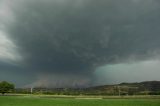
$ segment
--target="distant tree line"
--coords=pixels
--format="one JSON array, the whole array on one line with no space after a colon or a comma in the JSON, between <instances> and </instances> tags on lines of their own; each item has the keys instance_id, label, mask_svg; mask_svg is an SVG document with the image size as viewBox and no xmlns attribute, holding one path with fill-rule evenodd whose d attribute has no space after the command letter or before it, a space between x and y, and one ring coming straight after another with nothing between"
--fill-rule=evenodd
<instances>
[{"instance_id":1,"label":"distant tree line","mask_svg":"<svg viewBox=\"0 0 160 106\"><path fill-rule=\"evenodd\" d=\"M131 95L160 95L160 91L151 91L145 90L139 91L139 89L135 87L126 87L120 86L122 87L115 87L103 89L86 88L33 88L32 90L32 94L39 94L56 95L109 95L116 96L120 95L118 96ZM25 89L20 88L15 90L16 93L25 94L31 94L31 88L23 88Z\"/></svg>"}]
</instances>

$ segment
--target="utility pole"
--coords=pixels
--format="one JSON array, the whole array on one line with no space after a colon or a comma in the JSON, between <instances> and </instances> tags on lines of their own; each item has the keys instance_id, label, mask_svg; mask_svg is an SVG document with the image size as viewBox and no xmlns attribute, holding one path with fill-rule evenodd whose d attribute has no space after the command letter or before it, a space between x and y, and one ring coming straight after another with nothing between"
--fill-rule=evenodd
<instances>
[{"instance_id":1,"label":"utility pole","mask_svg":"<svg viewBox=\"0 0 160 106\"><path fill-rule=\"evenodd\" d=\"M32 95L33 91L33 87L31 87L30 92Z\"/></svg>"},{"instance_id":2,"label":"utility pole","mask_svg":"<svg viewBox=\"0 0 160 106\"><path fill-rule=\"evenodd\" d=\"M121 93L119 85L118 88L119 96L121 96L120 91Z\"/></svg>"}]
</instances>

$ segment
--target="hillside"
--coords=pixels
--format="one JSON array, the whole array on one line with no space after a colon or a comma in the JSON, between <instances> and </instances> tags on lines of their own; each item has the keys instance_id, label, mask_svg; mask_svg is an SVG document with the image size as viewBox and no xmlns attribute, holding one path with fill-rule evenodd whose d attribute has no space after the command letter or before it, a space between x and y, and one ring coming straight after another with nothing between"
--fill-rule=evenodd
<instances>
[{"instance_id":1,"label":"hillside","mask_svg":"<svg viewBox=\"0 0 160 106\"><path fill-rule=\"evenodd\" d=\"M139 82L141 83L135 82L137 83L123 83L114 85L110 85L98 86L89 88L88 87L89 91L100 92L101 94L116 95L136 95L136 94L138 95L143 94L147 95L148 94L152 95L153 94L155 95L160 94L160 81L147 81L143 82Z\"/></svg>"},{"instance_id":2,"label":"hillside","mask_svg":"<svg viewBox=\"0 0 160 106\"><path fill-rule=\"evenodd\" d=\"M37 94L47 94L64 95L160 95L160 81L144 81L146 82L142 82L138 83L139 82L133 83L124 83L112 85L108 85L98 86L86 88L53 88L37 87L32 89L32 93ZM31 88L20 88L15 90L16 93L31 93Z\"/></svg>"}]
</instances>

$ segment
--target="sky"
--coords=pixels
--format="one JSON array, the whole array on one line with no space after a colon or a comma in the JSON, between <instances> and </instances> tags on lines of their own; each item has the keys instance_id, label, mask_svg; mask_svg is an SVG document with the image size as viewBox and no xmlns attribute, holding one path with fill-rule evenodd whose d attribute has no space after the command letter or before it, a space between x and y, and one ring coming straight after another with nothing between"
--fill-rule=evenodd
<instances>
[{"instance_id":1,"label":"sky","mask_svg":"<svg viewBox=\"0 0 160 106\"><path fill-rule=\"evenodd\" d=\"M109 84L115 84L125 82L137 82L155 80L160 80L160 11L160 0L0 0L0 81L4 80L12 82L18 87L85 87Z\"/></svg>"}]
</instances>

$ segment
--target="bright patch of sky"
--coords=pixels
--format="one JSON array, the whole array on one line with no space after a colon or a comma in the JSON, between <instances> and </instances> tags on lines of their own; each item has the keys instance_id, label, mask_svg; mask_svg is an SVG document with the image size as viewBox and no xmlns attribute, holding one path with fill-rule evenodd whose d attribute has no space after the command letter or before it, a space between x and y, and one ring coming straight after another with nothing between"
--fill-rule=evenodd
<instances>
[{"instance_id":1,"label":"bright patch of sky","mask_svg":"<svg viewBox=\"0 0 160 106\"><path fill-rule=\"evenodd\" d=\"M97 69L94 74L95 74L96 78L97 78L96 83L101 85L102 84L112 84L126 82L136 82L145 81L160 80L160 62L159 60L151 60L149 61L145 61L133 63L116 64L112 65L108 65L101 67L97 68Z\"/></svg>"},{"instance_id":2,"label":"bright patch of sky","mask_svg":"<svg viewBox=\"0 0 160 106\"><path fill-rule=\"evenodd\" d=\"M18 54L16 52L16 47L13 42L9 39L7 37L5 34L5 32L4 34L1 30L0 33L0 61L6 61L4 62L9 61L16 61L20 59L20 55L19 57Z\"/></svg>"}]
</instances>

